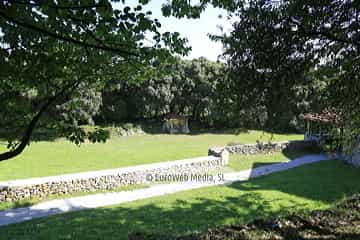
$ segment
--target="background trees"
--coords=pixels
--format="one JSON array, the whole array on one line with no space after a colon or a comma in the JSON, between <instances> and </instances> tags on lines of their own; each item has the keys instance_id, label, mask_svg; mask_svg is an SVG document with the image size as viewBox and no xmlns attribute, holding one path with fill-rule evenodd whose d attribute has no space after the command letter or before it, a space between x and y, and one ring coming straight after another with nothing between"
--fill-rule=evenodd
<instances>
[{"instance_id":1,"label":"background trees","mask_svg":"<svg viewBox=\"0 0 360 240\"><path fill-rule=\"evenodd\" d=\"M154 119L161 119L166 113L176 113L189 116L192 120L208 124L211 124L217 117L219 107L217 100L223 96L218 92L220 84L226 76L226 67L222 64L209 61L203 58L199 58L191 61L187 61L178 59L174 62L162 63L156 68L159 74L154 75L138 84L134 84L125 80L115 80L117 87L110 91L103 92L103 105L98 117L99 121L107 122L111 121L115 122Z\"/></svg>"}]
</instances>

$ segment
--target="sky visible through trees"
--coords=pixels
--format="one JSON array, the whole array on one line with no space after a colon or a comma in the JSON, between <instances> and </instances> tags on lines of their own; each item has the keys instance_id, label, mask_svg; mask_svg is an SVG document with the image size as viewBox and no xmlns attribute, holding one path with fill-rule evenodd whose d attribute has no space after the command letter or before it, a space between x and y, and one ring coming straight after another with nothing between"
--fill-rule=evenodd
<instances>
[{"instance_id":1,"label":"sky visible through trees","mask_svg":"<svg viewBox=\"0 0 360 240\"><path fill-rule=\"evenodd\" d=\"M162 24L161 31L176 31L189 40L189 45L192 46L192 50L187 57L183 57L186 59L190 59L204 57L210 60L214 61L218 60L218 56L222 54L223 51L221 42L215 42L210 40L207 34L221 34L222 30L217 27L221 26L226 34L231 30L231 21L226 18L227 14L225 10L218 8L214 8L213 6L209 5L201 15L199 19L180 19L173 17L164 17L161 11L161 5L167 1L164 0L154 0L144 7L144 9L152 11L153 18L158 18L161 24ZM134 6L139 2L137 1L129 1L128 4ZM114 8L121 8L121 3L114 3Z\"/></svg>"}]
</instances>

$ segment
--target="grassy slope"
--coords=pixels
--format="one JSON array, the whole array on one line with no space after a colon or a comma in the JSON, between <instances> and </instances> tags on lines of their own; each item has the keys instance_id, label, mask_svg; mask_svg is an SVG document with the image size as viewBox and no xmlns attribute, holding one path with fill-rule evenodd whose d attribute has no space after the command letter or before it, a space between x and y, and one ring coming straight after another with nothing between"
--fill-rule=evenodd
<instances>
[{"instance_id":1,"label":"grassy slope","mask_svg":"<svg viewBox=\"0 0 360 240\"><path fill-rule=\"evenodd\" d=\"M178 193L167 196L148 199L109 208L104 208L66 214L0 228L0 239L42 239L46 240L65 239L114 239L118 240L127 239L128 232L137 231L156 232L164 234L184 234L195 231L202 231L210 227L224 224L243 223L256 218L287 214L294 211L306 211L331 207L333 203L360 191L360 170L345 165L336 161L318 163L263 177L244 183L238 183L227 186L213 187Z\"/></svg>"},{"instance_id":2,"label":"grassy slope","mask_svg":"<svg viewBox=\"0 0 360 240\"><path fill-rule=\"evenodd\" d=\"M150 135L126 137L113 138L104 144L83 144L80 148L64 140L59 140L52 142L34 142L27 148L23 154L16 158L6 161L0 163L0 181L4 180L54 175L120 167L181 159L207 155L207 151L209 147L220 145L224 145L230 142L247 143L253 143L260 139L266 142L269 138L269 133L264 136L262 131L250 131L249 133L231 134L209 134L187 135ZM277 141L301 139L302 135L274 135L273 141ZM5 146L0 144L0 151L5 151Z\"/></svg>"}]
</instances>

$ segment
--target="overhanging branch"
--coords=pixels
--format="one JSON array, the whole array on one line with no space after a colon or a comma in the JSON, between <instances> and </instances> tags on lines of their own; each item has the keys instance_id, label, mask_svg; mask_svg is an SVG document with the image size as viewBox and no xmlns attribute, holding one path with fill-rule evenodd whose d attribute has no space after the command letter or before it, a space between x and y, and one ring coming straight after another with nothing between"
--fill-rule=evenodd
<instances>
[{"instance_id":1,"label":"overhanging branch","mask_svg":"<svg viewBox=\"0 0 360 240\"><path fill-rule=\"evenodd\" d=\"M59 34L48 30L28 23L9 16L3 12L0 11L0 17L4 18L6 20L16 24L20 26L40 33L60 40L75 44L89 48L93 48L101 50L108 51L130 56L140 56L138 53L122 49L109 46L105 45L106 44L97 45L73 38Z\"/></svg>"},{"instance_id":2,"label":"overhanging branch","mask_svg":"<svg viewBox=\"0 0 360 240\"><path fill-rule=\"evenodd\" d=\"M53 96L48 99L32 119L28 125L21 139L19 144L13 149L4 153L0 154L0 162L3 161L13 158L22 153L25 148L29 143L31 138L31 136L39 120L43 114L48 108L51 104L52 104L61 96L67 92L71 93L71 92L75 90L80 83L81 81L79 80L75 82L64 87L61 91L57 93Z\"/></svg>"},{"instance_id":3,"label":"overhanging branch","mask_svg":"<svg viewBox=\"0 0 360 240\"><path fill-rule=\"evenodd\" d=\"M334 34L328 31L314 30L307 30L302 26L300 21L293 19L295 18L290 17L289 20L292 24L295 24L303 35L308 36L313 36L324 37L331 41L339 42L340 43L351 44L355 46L360 47L360 43L359 41L355 41L349 38L344 38L337 36Z\"/></svg>"},{"instance_id":4,"label":"overhanging branch","mask_svg":"<svg viewBox=\"0 0 360 240\"><path fill-rule=\"evenodd\" d=\"M89 5L77 5L79 6L73 5L66 5L68 6L62 5L64 6L58 5L49 5L50 8L59 9L92 9L98 7L102 7L105 5L99 4L91 4ZM9 1L12 3L24 5L35 6L40 6L42 5L41 2L30 2L15 0L11 0L13 1Z\"/></svg>"}]
</instances>

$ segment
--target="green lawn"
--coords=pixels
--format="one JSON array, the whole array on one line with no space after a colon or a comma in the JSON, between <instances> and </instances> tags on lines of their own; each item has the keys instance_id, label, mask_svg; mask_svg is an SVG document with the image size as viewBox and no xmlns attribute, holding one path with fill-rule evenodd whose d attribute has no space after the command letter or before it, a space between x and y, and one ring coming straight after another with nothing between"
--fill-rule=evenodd
<instances>
[{"instance_id":1,"label":"green lawn","mask_svg":"<svg viewBox=\"0 0 360 240\"><path fill-rule=\"evenodd\" d=\"M183 192L166 196L149 199L107 208L103 208L72 213L41 219L0 228L0 239L20 239L24 240L41 239L47 240L64 239L112 239L116 240L127 239L128 232L139 231L181 235L196 231L201 231L217 225L243 223L253 219L286 214L296 211L307 211L315 209L323 209L331 207L334 203L360 191L360 170L335 161L329 161L312 164L287 171L266 176L243 183L236 183L228 186L212 187Z\"/></svg>"},{"instance_id":2,"label":"green lawn","mask_svg":"<svg viewBox=\"0 0 360 240\"><path fill-rule=\"evenodd\" d=\"M238 171L254 168L259 167L265 165L274 164L282 162L286 162L288 161L307 154L312 154L309 152L294 151L290 152L288 151L282 152L276 152L269 154L261 154L247 155L235 154L230 156L229 164L224 169L225 172L229 172Z\"/></svg>"},{"instance_id":3,"label":"green lawn","mask_svg":"<svg viewBox=\"0 0 360 240\"><path fill-rule=\"evenodd\" d=\"M223 145L231 142L242 143L254 143L258 140L265 141L269 140L270 134L259 131L250 131L246 133L235 134L231 132L227 133L183 135L172 135L160 134L125 137L114 137L104 144L95 144L87 143L79 147L61 139L49 142L42 141L38 142L34 142L18 157L14 159L0 163L0 180L5 180L46 176L86 171L105 169L157 162L168 161L207 155L207 151L209 147ZM302 135L290 134L274 134L272 141L297 140L302 139ZM0 151L5 151L5 145L0 145Z\"/></svg>"}]
</instances>

